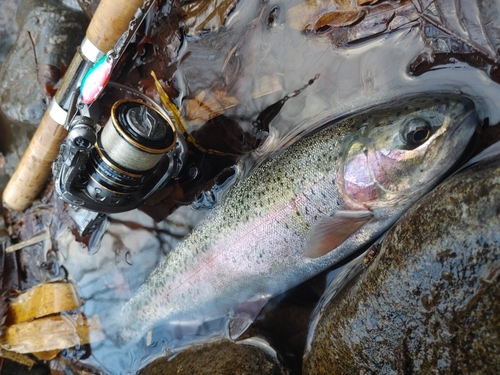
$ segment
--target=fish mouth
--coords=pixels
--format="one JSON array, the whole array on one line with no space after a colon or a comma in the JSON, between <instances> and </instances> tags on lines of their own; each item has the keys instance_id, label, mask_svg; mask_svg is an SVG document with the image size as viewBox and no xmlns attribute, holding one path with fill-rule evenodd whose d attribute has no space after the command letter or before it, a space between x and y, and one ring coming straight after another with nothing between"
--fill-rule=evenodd
<instances>
[{"instance_id":1,"label":"fish mouth","mask_svg":"<svg viewBox=\"0 0 500 375\"><path fill-rule=\"evenodd\" d=\"M462 156L465 152L468 144L472 142L473 135L478 127L480 126L481 122L478 114L474 107L468 109L468 111L464 113L458 118L451 121L455 121L458 123L454 126L451 126L448 132L445 132L445 138L444 143L451 145L448 147L460 147L462 151L461 154ZM458 157L456 162L461 161L462 157Z\"/></svg>"},{"instance_id":2,"label":"fish mouth","mask_svg":"<svg viewBox=\"0 0 500 375\"><path fill-rule=\"evenodd\" d=\"M472 151L471 149L475 143L477 137L473 137L477 129L481 126L482 122L477 112L473 107L470 110L462 115L460 119L460 123L452 129L452 130L449 134L448 139L452 139L455 143L451 146L456 146L463 139L465 144L462 148L461 154L449 169L447 175L455 170L457 166L461 165L468 157Z\"/></svg>"},{"instance_id":3,"label":"fish mouth","mask_svg":"<svg viewBox=\"0 0 500 375\"><path fill-rule=\"evenodd\" d=\"M459 147L464 151L466 147L464 143L468 144L471 140L473 134L479 124L481 123L473 101L467 98L454 99L463 106L463 112L455 118L450 117L453 112L450 112L445 119L447 123L442 126L431 138L437 139L439 137L443 137L442 145L448 145L448 147ZM423 155L425 158L429 152L432 152L433 147L427 147Z\"/></svg>"},{"instance_id":4,"label":"fish mouth","mask_svg":"<svg viewBox=\"0 0 500 375\"><path fill-rule=\"evenodd\" d=\"M442 173L437 175L435 180L431 185L434 187L455 172L457 167L463 163L467 156L468 145L473 143L473 136L481 121L472 101L468 100L465 103L462 101L466 110L463 114L454 119L449 119L456 124L447 127L449 128L441 135L444 137L442 143L448 149L459 149L460 154L453 158L449 158L450 162L445 164L442 170ZM427 157L427 153L431 153L431 148L426 150L424 157Z\"/></svg>"}]
</instances>

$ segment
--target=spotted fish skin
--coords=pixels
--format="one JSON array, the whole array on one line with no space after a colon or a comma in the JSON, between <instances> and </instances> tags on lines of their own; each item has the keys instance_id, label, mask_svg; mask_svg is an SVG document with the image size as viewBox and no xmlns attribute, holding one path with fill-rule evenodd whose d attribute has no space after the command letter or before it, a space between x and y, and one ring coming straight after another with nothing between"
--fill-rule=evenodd
<instances>
[{"instance_id":1,"label":"spotted fish skin","mask_svg":"<svg viewBox=\"0 0 500 375\"><path fill-rule=\"evenodd\" d=\"M190 235L166 256L131 300L124 305L120 313L125 337L137 339L159 322L203 322L223 317L231 319L246 315L251 320L266 300L308 279L347 257L379 236L410 206L437 183L456 161L468 143L479 120L472 101L465 98L440 95L408 98L338 123L299 141L277 156L262 165L230 189L222 202L215 207ZM371 212L374 218L363 225L332 251L315 258L304 256L309 244L315 240L311 236L317 223L331 218L334 212L359 211Z\"/></svg>"}]
</instances>

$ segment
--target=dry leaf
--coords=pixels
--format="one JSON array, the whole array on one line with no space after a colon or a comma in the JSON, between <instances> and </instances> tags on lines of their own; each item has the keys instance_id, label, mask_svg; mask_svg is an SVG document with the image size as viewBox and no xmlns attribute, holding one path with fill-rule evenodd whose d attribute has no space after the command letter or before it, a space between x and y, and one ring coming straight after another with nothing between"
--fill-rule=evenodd
<instances>
[{"instance_id":1,"label":"dry leaf","mask_svg":"<svg viewBox=\"0 0 500 375\"><path fill-rule=\"evenodd\" d=\"M182 8L185 13L185 17L184 22L187 27L186 35L193 36L198 35L204 31L209 30L213 31L219 29L225 22L227 16L234 8L238 0L214 0L210 1L204 0L199 0L185 4Z\"/></svg>"},{"instance_id":2,"label":"dry leaf","mask_svg":"<svg viewBox=\"0 0 500 375\"><path fill-rule=\"evenodd\" d=\"M87 319L83 314L69 314L65 315L55 315L13 325L7 328L0 340L0 345L12 351L19 353L30 353L59 350L102 340L104 336L102 332L100 321L97 316L93 316Z\"/></svg>"},{"instance_id":3,"label":"dry leaf","mask_svg":"<svg viewBox=\"0 0 500 375\"><path fill-rule=\"evenodd\" d=\"M34 355L38 358L42 360L51 360L55 358L58 354L61 351L58 349L54 349L56 350L47 351L32 353Z\"/></svg>"},{"instance_id":4,"label":"dry leaf","mask_svg":"<svg viewBox=\"0 0 500 375\"><path fill-rule=\"evenodd\" d=\"M268 75L264 75L257 78L255 84L255 88L251 94L252 98L257 98L274 93L283 89L278 78L275 76Z\"/></svg>"},{"instance_id":5,"label":"dry leaf","mask_svg":"<svg viewBox=\"0 0 500 375\"><path fill-rule=\"evenodd\" d=\"M9 324L17 324L52 314L75 309L80 307L80 302L74 287L71 283L66 283L58 282L56 283L46 283L37 285L26 292L18 296L10 305L8 315L8 320Z\"/></svg>"},{"instance_id":6,"label":"dry leaf","mask_svg":"<svg viewBox=\"0 0 500 375\"><path fill-rule=\"evenodd\" d=\"M341 27L350 25L358 21L365 15L365 11L352 5L350 0L328 0L324 1L307 1L289 9L287 13L287 17L290 27L294 29L300 30L321 31L326 28L333 27Z\"/></svg>"},{"instance_id":7,"label":"dry leaf","mask_svg":"<svg viewBox=\"0 0 500 375\"><path fill-rule=\"evenodd\" d=\"M223 114L226 109L236 106L239 102L235 97L227 96L227 92L222 90L216 90L218 91L209 92L208 94L204 91L200 92L194 99L190 99L186 101L186 119L192 121L197 120L203 122L203 123L219 115Z\"/></svg>"},{"instance_id":8,"label":"dry leaf","mask_svg":"<svg viewBox=\"0 0 500 375\"><path fill-rule=\"evenodd\" d=\"M313 27L314 31L319 31L325 28L330 27L339 27L348 26L356 22L362 18L366 13L362 10L354 10L350 11L334 12L329 12L324 14L318 19Z\"/></svg>"}]
</instances>

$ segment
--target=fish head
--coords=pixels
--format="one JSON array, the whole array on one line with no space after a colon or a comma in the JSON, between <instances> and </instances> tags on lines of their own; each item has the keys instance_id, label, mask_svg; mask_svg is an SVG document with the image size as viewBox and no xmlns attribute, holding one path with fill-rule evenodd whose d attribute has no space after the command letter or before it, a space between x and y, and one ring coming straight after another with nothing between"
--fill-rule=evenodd
<instances>
[{"instance_id":1,"label":"fish head","mask_svg":"<svg viewBox=\"0 0 500 375\"><path fill-rule=\"evenodd\" d=\"M343 162L339 172L337 182L349 208L367 208L384 207L390 205L404 205L413 202L434 186L457 161L467 146L479 122L479 118L473 102L469 98L447 95L428 95L430 96L405 99L392 104L390 108L380 109L361 116L353 125L344 138Z\"/></svg>"}]
</instances>

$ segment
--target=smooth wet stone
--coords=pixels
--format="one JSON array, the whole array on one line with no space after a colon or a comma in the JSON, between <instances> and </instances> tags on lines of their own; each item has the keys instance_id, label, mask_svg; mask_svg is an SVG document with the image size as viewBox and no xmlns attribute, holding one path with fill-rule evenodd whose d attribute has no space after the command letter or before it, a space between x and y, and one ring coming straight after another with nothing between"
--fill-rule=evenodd
<instances>
[{"instance_id":1,"label":"smooth wet stone","mask_svg":"<svg viewBox=\"0 0 500 375\"><path fill-rule=\"evenodd\" d=\"M16 36L17 28L17 24L13 21L18 4L20 0L2 0L0 3L0 41L1 39L0 48L0 63L4 63L3 62L6 56L10 50L14 42Z\"/></svg>"},{"instance_id":2,"label":"smooth wet stone","mask_svg":"<svg viewBox=\"0 0 500 375\"><path fill-rule=\"evenodd\" d=\"M55 1L33 0L23 0L19 5L15 18L19 28L18 36L0 71L0 109L8 118L37 125L46 108L46 96L44 84L55 85L61 74L61 67L68 66L83 38L88 23L82 12L73 10ZM38 68L35 62L35 55L28 31L31 35L35 48L38 65ZM49 82L51 78L55 82Z\"/></svg>"},{"instance_id":3,"label":"smooth wet stone","mask_svg":"<svg viewBox=\"0 0 500 375\"><path fill-rule=\"evenodd\" d=\"M270 354L256 346L236 343L228 340L224 340L199 346L190 347L170 360L166 358L160 358L148 365L140 371L140 375L161 375L166 374L189 375L232 375L236 374L241 375L284 375L288 373Z\"/></svg>"},{"instance_id":4,"label":"smooth wet stone","mask_svg":"<svg viewBox=\"0 0 500 375\"><path fill-rule=\"evenodd\" d=\"M310 347L304 356L303 373L311 375L328 374L405 374L409 373L476 374L494 374L500 367L500 222L500 160L493 163L474 166L446 181L406 213L391 230L370 267L348 289L344 290L325 307L314 332Z\"/></svg>"}]
</instances>

